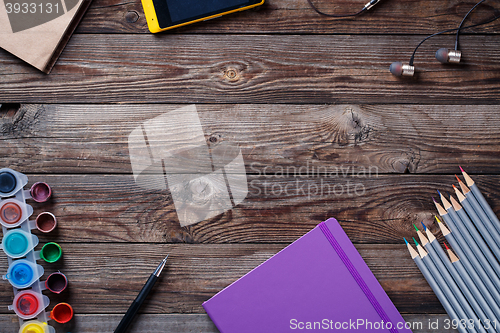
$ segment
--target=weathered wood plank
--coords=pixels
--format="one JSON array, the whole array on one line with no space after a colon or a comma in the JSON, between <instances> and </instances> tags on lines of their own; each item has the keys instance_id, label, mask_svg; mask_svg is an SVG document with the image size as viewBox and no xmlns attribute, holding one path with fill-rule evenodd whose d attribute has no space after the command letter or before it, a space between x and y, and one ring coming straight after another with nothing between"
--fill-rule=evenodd
<instances>
[{"instance_id":1,"label":"weathered wood plank","mask_svg":"<svg viewBox=\"0 0 500 333\"><path fill-rule=\"evenodd\" d=\"M222 143L231 143L240 146L248 173L273 174L281 171L316 173L362 174L408 173L456 173L460 163L471 173L500 173L500 106L470 105L463 106L443 105L255 105L212 105L202 104L196 106L208 146L213 148ZM81 173L132 174L128 144L129 134L147 121L186 105L88 105L23 105L17 112L5 106L0 115L0 159L3 165L7 165L21 172L83 174ZM166 133L164 142L151 142L150 146L158 147L168 143L170 136ZM183 128L184 124L179 123L178 127Z\"/></svg>"},{"instance_id":2,"label":"weathered wood plank","mask_svg":"<svg viewBox=\"0 0 500 333\"><path fill-rule=\"evenodd\" d=\"M131 332L154 333L162 332L177 333L195 332L198 333L217 333L219 332L208 316L204 314L143 314L137 317L130 328ZM121 315L113 315L77 314L72 322L63 325L51 322L50 324L56 328L56 333L63 333L72 331L82 333L102 333L113 332L117 325L121 319ZM405 314L403 317L407 323L411 324L413 333L455 333L459 331L450 329L444 329L445 320L450 318L444 314ZM19 327L17 320L12 320L13 315L0 315L0 325L8 332L15 332ZM429 322L439 324L438 329L429 329Z\"/></svg>"},{"instance_id":3,"label":"weathered wood plank","mask_svg":"<svg viewBox=\"0 0 500 333\"><path fill-rule=\"evenodd\" d=\"M453 0L441 1L437 0L415 1L381 2L368 13L351 20L338 20L324 17L315 13L305 0L267 0L263 6L252 10L227 16L208 22L204 22L168 32L168 34L187 33L283 33L329 33L408 34L429 34L458 26L462 18L473 5L473 3ZM77 33L149 33L140 0L133 1L111 0L95 0L92 4L78 28ZM365 0L341 1L314 0L319 9L331 13L344 13L360 9L366 4ZM494 15L494 4L485 2L465 25L471 25L482 21L486 18ZM498 32L498 23L492 23L475 31Z\"/></svg>"},{"instance_id":4,"label":"weathered wood plank","mask_svg":"<svg viewBox=\"0 0 500 333\"><path fill-rule=\"evenodd\" d=\"M78 244L60 243L63 249L63 261L53 264L40 263L45 267L46 274L60 269L69 279L69 289L59 295L50 295L52 306L64 300L73 306L76 314L119 314L124 313L164 254L170 254L167 267L155 286L155 290L146 301L140 313L205 313L202 307L202 303L258 265L282 249L285 245L228 244L222 245L205 245L201 246L181 244L126 244L106 243L92 244L82 243ZM372 271L399 311L403 313L444 313L442 307L409 255L404 243L399 245L360 245L356 246ZM11 313L6 308L13 300L11 285L4 280L0 285L0 313ZM5 256L0 256L0 267L3 272L7 267L7 260Z\"/></svg>"},{"instance_id":5,"label":"weathered wood plank","mask_svg":"<svg viewBox=\"0 0 500 333\"><path fill-rule=\"evenodd\" d=\"M178 103L290 103L348 103L499 104L500 66L496 60L500 55L500 36L462 36L463 65L458 66L444 66L434 59L434 52L449 41L450 36L442 36L432 40L422 48L415 60L418 74L413 79L397 78L388 72L389 65L396 60L407 61L420 36L302 35L275 36L271 35L88 35L74 35L50 75L40 73L4 51L0 51L0 102L26 103L123 103L127 102Z\"/></svg>"},{"instance_id":6,"label":"weathered wood plank","mask_svg":"<svg viewBox=\"0 0 500 333\"><path fill-rule=\"evenodd\" d=\"M30 184L37 181L47 181L53 188L53 200L45 204L34 204L35 216L42 211L51 211L58 219L57 238L64 242L163 242L208 243L290 243L327 218L334 217L338 219L354 243L401 243L403 237L415 236L412 223L418 224L422 221L433 223L433 215L437 213L431 199L438 189L444 192L451 191L451 184L456 182L454 175L419 176L339 177L267 177L248 175L249 193L245 200L231 210L189 227L181 227L170 192L159 190L146 190L135 185L132 175L47 175L30 175ZM476 176L475 179L495 211L500 214L500 192L498 188L500 176ZM39 235L42 240L49 240L53 235Z\"/></svg>"}]
</instances>

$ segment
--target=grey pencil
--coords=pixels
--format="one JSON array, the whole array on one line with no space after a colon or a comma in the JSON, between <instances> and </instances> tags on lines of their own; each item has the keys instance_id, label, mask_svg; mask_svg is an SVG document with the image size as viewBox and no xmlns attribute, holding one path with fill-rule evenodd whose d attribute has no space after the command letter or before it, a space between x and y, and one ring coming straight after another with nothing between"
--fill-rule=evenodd
<instances>
[{"instance_id":1,"label":"grey pencil","mask_svg":"<svg viewBox=\"0 0 500 333\"><path fill-rule=\"evenodd\" d=\"M450 259L449 261L458 274L462 278L464 282L468 287L478 302L485 311L488 316L485 321L483 318L483 321L485 328L496 328L497 333L500 329L498 324L499 320L499 316L492 313L495 308L498 312L499 311L498 307L491 309L486 300L481 294L465 269L462 264L460 260L445 243L446 248Z\"/></svg>"},{"instance_id":2,"label":"grey pencil","mask_svg":"<svg viewBox=\"0 0 500 333\"><path fill-rule=\"evenodd\" d=\"M455 187L455 191L460 201L466 210L470 217L485 239L497 258L500 260L500 248L495 239L500 239L500 234L493 224L486 215L474 196L468 188L458 178L460 186L463 192L463 194L457 189Z\"/></svg>"},{"instance_id":3,"label":"grey pencil","mask_svg":"<svg viewBox=\"0 0 500 333\"><path fill-rule=\"evenodd\" d=\"M425 250L419 245L417 241L413 238L414 241L417 247L418 252L423 262L437 283L440 287L443 293L450 303L458 316L463 320L467 321L468 317L467 316L456 297L450 289L447 284L444 280ZM477 332L475 329L467 326L466 330L471 333L473 332Z\"/></svg>"},{"instance_id":4,"label":"grey pencil","mask_svg":"<svg viewBox=\"0 0 500 333\"><path fill-rule=\"evenodd\" d=\"M481 252L481 251L466 229L461 224L457 222L458 216L449 202L441 194L441 199L447 212L447 214L442 215L442 216L460 244L462 249L466 251L467 255L467 259L471 261L473 265L477 265L476 268L480 270L482 268L498 293L500 290L500 281L494 270Z\"/></svg>"},{"instance_id":5,"label":"grey pencil","mask_svg":"<svg viewBox=\"0 0 500 333\"><path fill-rule=\"evenodd\" d=\"M452 277L451 273L446 267L434 248L418 228L414 225L421 242L421 244L427 251L429 257L439 273L456 298L459 304L466 314L468 319L474 320L474 326L478 332L486 333L485 332L471 305L475 308L481 320L485 321L486 316L465 286L462 291L458 286L458 281L462 282L461 279L456 280L456 277ZM469 306L468 302L472 301ZM447 261L449 259L443 258Z\"/></svg>"},{"instance_id":6,"label":"grey pencil","mask_svg":"<svg viewBox=\"0 0 500 333\"><path fill-rule=\"evenodd\" d=\"M419 235L422 245L424 246L431 257L436 262L440 262L437 267L443 272L447 270L451 276L449 278L453 279L464 296L483 323L488 320L492 321L496 319L494 315L484 299L476 288L477 293L474 296L471 289L471 286L466 284L464 280L456 270L450 261L434 236L426 226L422 223L427 236L427 238ZM497 331L500 332L500 326ZM479 294L480 298L476 298Z\"/></svg>"},{"instance_id":7,"label":"grey pencil","mask_svg":"<svg viewBox=\"0 0 500 333\"><path fill-rule=\"evenodd\" d=\"M497 231L500 232L500 222L498 218L493 211L490 206L487 202L475 183L469 175L460 167L460 168L465 179L468 187L469 187L473 195L476 199Z\"/></svg>"},{"instance_id":8,"label":"grey pencil","mask_svg":"<svg viewBox=\"0 0 500 333\"><path fill-rule=\"evenodd\" d=\"M470 236L476 243L480 249L486 259L490 265L495 271L497 273L497 277L500 277L500 266L492 252L474 226L462 207L453 197L449 197L453 207L460 221L457 221L459 224L461 220L463 226L468 232Z\"/></svg>"},{"instance_id":9,"label":"grey pencil","mask_svg":"<svg viewBox=\"0 0 500 333\"><path fill-rule=\"evenodd\" d=\"M451 320L455 320L459 322L460 320L458 316L448 300L443 293L441 289L436 282L418 254L412 246L405 240L405 242L412 258L419 269L435 294L447 313ZM458 329L460 333L468 333L465 329L459 325Z\"/></svg>"},{"instance_id":10,"label":"grey pencil","mask_svg":"<svg viewBox=\"0 0 500 333\"><path fill-rule=\"evenodd\" d=\"M467 271L477 286L480 290L484 298L488 300L489 303L497 316L500 317L500 313L496 311L500 305L500 296L494 287L481 269L478 271L482 273L480 277L476 269L466 257L464 252L456 240L454 236L439 219L435 217L442 233L445 237L448 242L458 254L461 260ZM440 207L441 211L445 208Z\"/></svg>"}]
</instances>

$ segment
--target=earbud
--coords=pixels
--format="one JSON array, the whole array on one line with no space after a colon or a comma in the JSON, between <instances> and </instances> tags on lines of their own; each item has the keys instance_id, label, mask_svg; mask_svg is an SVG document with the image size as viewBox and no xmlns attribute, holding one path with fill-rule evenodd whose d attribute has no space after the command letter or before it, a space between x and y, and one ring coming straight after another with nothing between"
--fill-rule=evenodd
<instances>
[{"instance_id":1,"label":"earbud","mask_svg":"<svg viewBox=\"0 0 500 333\"><path fill-rule=\"evenodd\" d=\"M396 76L413 76L414 74L414 66L403 64L402 63L397 61L398 62L394 62L391 64L389 69L392 74Z\"/></svg>"},{"instance_id":2,"label":"earbud","mask_svg":"<svg viewBox=\"0 0 500 333\"><path fill-rule=\"evenodd\" d=\"M435 56L438 61L444 64L445 63L460 63L461 57L461 51L457 50L450 50L445 48L441 48L436 51L436 52Z\"/></svg>"}]
</instances>

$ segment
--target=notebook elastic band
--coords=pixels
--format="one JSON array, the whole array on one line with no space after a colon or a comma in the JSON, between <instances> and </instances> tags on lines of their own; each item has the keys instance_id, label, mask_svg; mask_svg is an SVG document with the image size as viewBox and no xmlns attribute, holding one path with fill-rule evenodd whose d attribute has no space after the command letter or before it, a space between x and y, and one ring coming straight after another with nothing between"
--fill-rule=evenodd
<instances>
[{"instance_id":1,"label":"notebook elastic band","mask_svg":"<svg viewBox=\"0 0 500 333\"><path fill-rule=\"evenodd\" d=\"M387 315L382 307L358 272L333 235L329 229L324 222L319 224L319 227L334 249L355 280L366 296L372 305L375 310L383 321L388 322L392 322ZM393 326L389 331L393 333L398 333L398 330Z\"/></svg>"}]
</instances>

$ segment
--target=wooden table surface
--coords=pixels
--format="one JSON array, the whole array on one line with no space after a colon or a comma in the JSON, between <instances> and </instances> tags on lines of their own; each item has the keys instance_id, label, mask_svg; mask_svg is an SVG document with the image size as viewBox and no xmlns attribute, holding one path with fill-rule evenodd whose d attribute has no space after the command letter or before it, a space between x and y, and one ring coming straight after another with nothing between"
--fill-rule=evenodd
<instances>
[{"instance_id":1,"label":"wooden table surface","mask_svg":"<svg viewBox=\"0 0 500 333\"><path fill-rule=\"evenodd\" d=\"M415 57L416 77L399 79L387 71L393 60L408 61L415 45L425 36L444 29L455 28L474 2L455 0L385 0L364 15L350 20L335 20L317 15L304 0L268 0L262 7L155 35L148 32L140 0L94 0L50 75L43 74L0 49L0 165L28 174L30 185L40 180L50 184L55 194L49 203L34 205L35 215L46 210L55 214L60 224L54 233L39 236L41 244L54 240L63 246L63 261L52 265L42 264L47 272L61 269L70 281L70 289L57 297L50 295L51 306L63 300L73 305L76 317L69 325L56 325L58 332L111 332L154 268L168 252L168 266L130 332L218 332L200 304L327 218L337 218L405 320L423 323L423 328L414 332L453 332L427 329L428 320L447 319L446 313L409 256L401 238L415 236L412 223L431 223L435 209L431 199L437 189L450 193L460 164L474 177L496 213L500 213L500 34L500 21L470 30L461 37L462 65L442 65L433 58L438 47L453 48L454 36L444 34L424 43ZM195 103L208 143L235 142L242 148L251 192L242 203L223 214L188 227L181 227L169 191L141 189L134 183L127 144L128 134L142 123L169 111ZM0 332L18 332L17 316L6 308L14 298L9 283L0 282ZM366 0L317 0L318 7L329 12L346 12L364 5ZM499 13L499 1L486 1L466 24L473 24ZM335 193L279 192L277 188L313 188L325 183L345 190ZM307 170L307 177L285 171L295 169ZM0 258L2 275L8 267L4 254ZM431 230L443 240L435 225Z\"/></svg>"}]
</instances>

